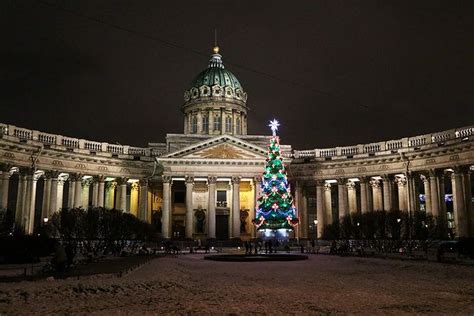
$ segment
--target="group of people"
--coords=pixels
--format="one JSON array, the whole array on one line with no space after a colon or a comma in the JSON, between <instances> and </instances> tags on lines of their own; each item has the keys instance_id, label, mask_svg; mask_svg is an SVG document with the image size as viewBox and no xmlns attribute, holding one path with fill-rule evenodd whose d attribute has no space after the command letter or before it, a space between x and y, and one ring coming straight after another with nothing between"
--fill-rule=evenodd
<instances>
[{"instance_id":1,"label":"group of people","mask_svg":"<svg viewBox=\"0 0 474 316\"><path fill-rule=\"evenodd\" d=\"M262 252L262 241L258 240L254 241L246 241L244 242L245 252L246 255L250 255L255 254L255 255ZM276 253L279 246L280 246L280 242L276 239L271 239L263 241L264 253L267 254Z\"/></svg>"}]
</instances>

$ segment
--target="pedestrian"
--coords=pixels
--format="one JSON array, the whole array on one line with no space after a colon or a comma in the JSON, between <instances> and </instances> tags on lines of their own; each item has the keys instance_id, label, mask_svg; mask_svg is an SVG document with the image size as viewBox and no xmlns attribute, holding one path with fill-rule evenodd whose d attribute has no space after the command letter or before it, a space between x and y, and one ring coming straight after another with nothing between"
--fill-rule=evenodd
<instances>
[{"instance_id":1,"label":"pedestrian","mask_svg":"<svg viewBox=\"0 0 474 316\"><path fill-rule=\"evenodd\" d=\"M265 250L265 254L268 254L268 243L267 239L264 243Z\"/></svg>"},{"instance_id":2,"label":"pedestrian","mask_svg":"<svg viewBox=\"0 0 474 316\"><path fill-rule=\"evenodd\" d=\"M301 253L304 253L304 246L301 242L300 247Z\"/></svg>"},{"instance_id":3,"label":"pedestrian","mask_svg":"<svg viewBox=\"0 0 474 316\"><path fill-rule=\"evenodd\" d=\"M312 238L311 243L312 253L316 253L315 242L314 238L313 240Z\"/></svg>"}]
</instances>

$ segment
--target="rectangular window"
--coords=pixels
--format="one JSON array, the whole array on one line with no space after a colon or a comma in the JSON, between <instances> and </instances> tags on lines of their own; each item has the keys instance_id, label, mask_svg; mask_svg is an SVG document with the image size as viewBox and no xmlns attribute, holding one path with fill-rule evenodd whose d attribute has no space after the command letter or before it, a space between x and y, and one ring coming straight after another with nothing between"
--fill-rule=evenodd
<instances>
[{"instance_id":1,"label":"rectangular window","mask_svg":"<svg viewBox=\"0 0 474 316\"><path fill-rule=\"evenodd\" d=\"M206 116L205 115L202 119L202 128L204 133L208 133L209 127L209 118Z\"/></svg>"},{"instance_id":2,"label":"rectangular window","mask_svg":"<svg viewBox=\"0 0 474 316\"><path fill-rule=\"evenodd\" d=\"M228 116L226 118L225 124L226 122L226 124L225 128L226 132L230 133L232 128L232 118Z\"/></svg>"},{"instance_id":3,"label":"rectangular window","mask_svg":"<svg viewBox=\"0 0 474 316\"><path fill-rule=\"evenodd\" d=\"M214 119L214 129L215 131L219 131L221 128L221 117L219 116L215 116Z\"/></svg>"},{"instance_id":4,"label":"rectangular window","mask_svg":"<svg viewBox=\"0 0 474 316\"><path fill-rule=\"evenodd\" d=\"M196 134L197 132L197 118L198 117L194 116L192 118L192 133Z\"/></svg>"},{"instance_id":5,"label":"rectangular window","mask_svg":"<svg viewBox=\"0 0 474 316\"><path fill-rule=\"evenodd\" d=\"M223 191L217 190L217 206L223 207L227 207L227 191Z\"/></svg>"}]
</instances>

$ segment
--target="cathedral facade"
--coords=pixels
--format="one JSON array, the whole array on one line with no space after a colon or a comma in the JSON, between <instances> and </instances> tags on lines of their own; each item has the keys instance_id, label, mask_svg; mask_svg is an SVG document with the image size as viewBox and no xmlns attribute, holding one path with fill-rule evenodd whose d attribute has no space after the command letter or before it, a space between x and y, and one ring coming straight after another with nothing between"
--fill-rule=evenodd
<instances>
[{"instance_id":1,"label":"cathedral facade","mask_svg":"<svg viewBox=\"0 0 474 316\"><path fill-rule=\"evenodd\" d=\"M225 68L219 50L215 47L207 68L196 77L184 93L184 103L182 107L184 122L183 134L167 134L165 143L151 143L145 148L112 144L47 133L0 123L0 208L15 211L15 223L31 234L56 211L68 207L100 207L121 209L149 222L160 222L162 238L222 239L237 238L246 239L254 237L256 233L251 222L255 215L256 200L260 192L260 182L266 159L269 136L247 135L247 94L236 77ZM300 224L295 232L298 238L322 237L325 226L351 213L400 210L409 212L420 211L445 218L447 224L457 237L474 237L474 215L472 173L474 169L474 125L435 133L373 143L321 149L293 150L290 145L281 145L282 152L294 193Z\"/></svg>"}]
</instances>

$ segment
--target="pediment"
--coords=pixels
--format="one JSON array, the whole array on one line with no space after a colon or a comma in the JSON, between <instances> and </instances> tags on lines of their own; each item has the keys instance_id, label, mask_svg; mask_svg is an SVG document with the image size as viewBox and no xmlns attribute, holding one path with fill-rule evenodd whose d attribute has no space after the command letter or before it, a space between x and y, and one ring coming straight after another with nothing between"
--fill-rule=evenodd
<instances>
[{"instance_id":1,"label":"pediment","mask_svg":"<svg viewBox=\"0 0 474 316\"><path fill-rule=\"evenodd\" d=\"M260 147L228 135L224 135L195 144L170 154L161 157L164 158L185 158L208 159L261 159L266 157L266 150Z\"/></svg>"}]
</instances>

